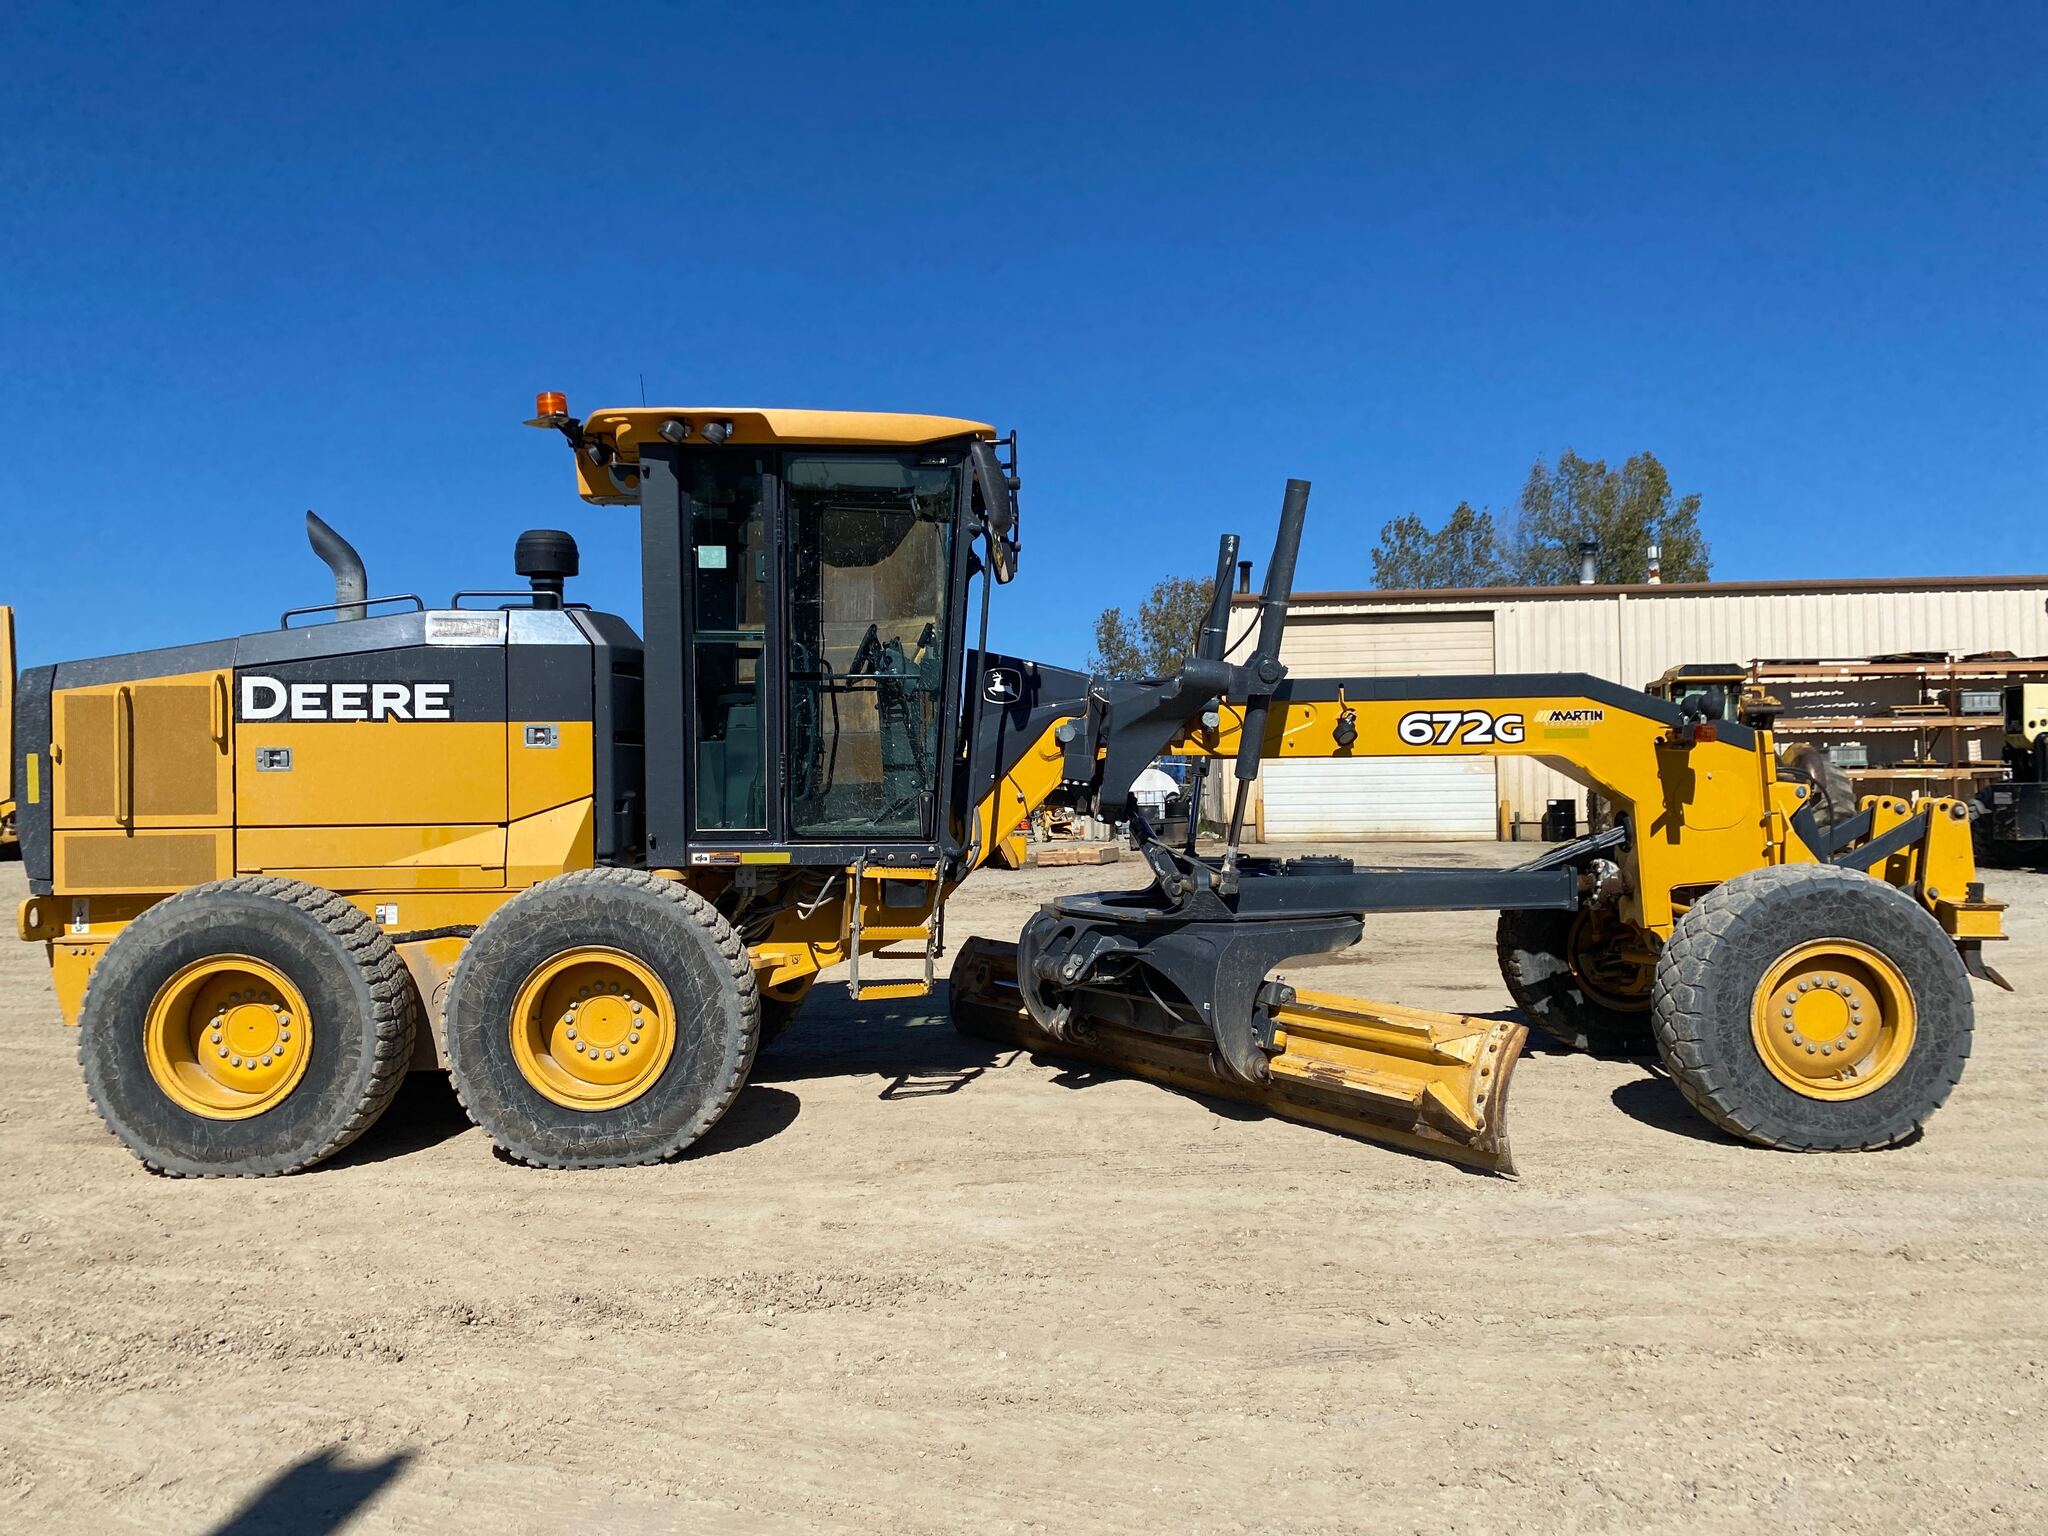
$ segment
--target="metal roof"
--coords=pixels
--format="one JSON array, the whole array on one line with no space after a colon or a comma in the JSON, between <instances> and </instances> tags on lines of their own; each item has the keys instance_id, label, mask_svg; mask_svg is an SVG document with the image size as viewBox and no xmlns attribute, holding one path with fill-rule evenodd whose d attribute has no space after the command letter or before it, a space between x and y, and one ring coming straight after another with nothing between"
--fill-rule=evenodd
<instances>
[{"instance_id":1,"label":"metal roof","mask_svg":"<svg viewBox=\"0 0 2048 1536\"><path fill-rule=\"evenodd\" d=\"M1936 577L1598 584L1424 589L1293 591L1291 604L1456 604L1551 601L1624 596L1631 598L1776 595L2048 589L2048 574ZM1234 604L1256 603L1258 593L1233 595Z\"/></svg>"}]
</instances>

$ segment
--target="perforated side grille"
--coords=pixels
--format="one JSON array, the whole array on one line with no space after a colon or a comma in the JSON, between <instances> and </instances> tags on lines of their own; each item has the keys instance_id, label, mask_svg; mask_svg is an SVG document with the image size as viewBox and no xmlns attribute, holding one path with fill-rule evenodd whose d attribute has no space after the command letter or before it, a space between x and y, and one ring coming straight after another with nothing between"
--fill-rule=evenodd
<instances>
[{"instance_id":1,"label":"perforated side grille","mask_svg":"<svg viewBox=\"0 0 2048 1536\"><path fill-rule=\"evenodd\" d=\"M58 710L63 794L58 813L62 818L111 817L116 814L115 697L110 693L58 696Z\"/></svg>"},{"instance_id":2,"label":"perforated side grille","mask_svg":"<svg viewBox=\"0 0 2048 1536\"><path fill-rule=\"evenodd\" d=\"M135 811L139 817L211 816L217 811L216 775L219 753L213 734L211 689L203 685L142 685L133 692L135 755Z\"/></svg>"},{"instance_id":3,"label":"perforated side grille","mask_svg":"<svg viewBox=\"0 0 2048 1536\"><path fill-rule=\"evenodd\" d=\"M216 869L216 856L221 840L216 834L203 832L145 832L137 834L61 832L57 834L57 885L69 892L116 889L172 892L213 879L223 871Z\"/></svg>"}]
</instances>

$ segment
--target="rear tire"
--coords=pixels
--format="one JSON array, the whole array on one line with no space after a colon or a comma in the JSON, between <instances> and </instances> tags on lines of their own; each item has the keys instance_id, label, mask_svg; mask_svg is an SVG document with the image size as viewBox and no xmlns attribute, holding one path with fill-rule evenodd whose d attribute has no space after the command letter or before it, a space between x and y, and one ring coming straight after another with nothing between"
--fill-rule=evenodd
<instances>
[{"instance_id":1,"label":"rear tire","mask_svg":"<svg viewBox=\"0 0 2048 1536\"><path fill-rule=\"evenodd\" d=\"M147 1166L171 1176L271 1177L311 1167L354 1141L388 1108L409 1067L421 1006L410 976L388 939L359 908L331 892L277 877L242 877L193 887L153 905L119 934L93 972L80 1018L78 1053L89 1096L108 1128ZM242 1027L269 1030L270 985L304 1005L305 1018L292 1018L279 1002L275 1069L266 1033L262 1069L249 1060L249 1081L269 1084L269 1093L245 1091L227 1055L236 1025L221 1033L210 1028L211 988L223 1009L254 1014ZM267 982L263 1004L236 1005L242 975Z\"/></svg>"},{"instance_id":2,"label":"rear tire","mask_svg":"<svg viewBox=\"0 0 2048 1536\"><path fill-rule=\"evenodd\" d=\"M1927 912L1894 887L1859 872L1822 864L1757 869L1716 886L1683 915L1657 966L1652 1018L1663 1062L1685 1098L1717 1127L1746 1141L1782 1150L1873 1150L1898 1143L1920 1130L1958 1082L1972 1045L1973 1001L1967 972L1953 942Z\"/></svg>"},{"instance_id":3,"label":"rear tire","mask_svg":"<svg viewBox=\"0 0 2048 1536\"><path fill-rule=\"evenodd\" d=\"M1502 978L1517 1005L1544 1034L1570 1048L1600 1056L1641 1056L1653 1050L1648 994L1626 1008L1595 995L1570 962L1572 930L1579 913L1543 910L1502 911L1497 927L1497 954Z\"/></svg>"},{"instance_id":4,"label":"rear tire","mask_svg":"<svg viewBox=\"0 0 2048 1536\"><path fill-rule=\"evenodd\" d=\"M478 930L455 969L448 992L446 1042L453 1082L467 1112L501 1150L521 1162L552 1168L616 1167L658 1162L678 1155L708 1131L731 1105L752 1066L761 1027L758 993L745 946L728 922L697 894L676 882L633 870L599 869L560 875L513 897ZM618 1017L594 1018L601 1007Z\"/></svg>"}]
</instances>

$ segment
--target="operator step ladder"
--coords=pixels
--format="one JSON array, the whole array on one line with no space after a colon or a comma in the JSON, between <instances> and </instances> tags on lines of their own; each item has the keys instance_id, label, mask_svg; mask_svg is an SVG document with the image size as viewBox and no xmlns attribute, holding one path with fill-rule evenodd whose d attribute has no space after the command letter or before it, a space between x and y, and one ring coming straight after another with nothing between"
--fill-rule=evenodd
<instances>
[{"instance_id":1,"label":"operator step ladder","mask_svg":"<svg viewBox=\"0 0 2048 1536\"><path fill-rule=\"evenodd\" d=\"M851 919L848 943L849 991L856 1002L919 998L932 994L936 962L943 946L944 887L938 867L869 867L864 859L849 869L847 897ZM905 944L922 941L922 976L910 979L862 980L863 944ZM914 922L872 921L866 916L871 905L879 911L901 910L916 914ZM866 959L913 959L913 954L880 948ZM904 896L911 895L914 904L904 907Z\"/></svg>"}]
</instances>

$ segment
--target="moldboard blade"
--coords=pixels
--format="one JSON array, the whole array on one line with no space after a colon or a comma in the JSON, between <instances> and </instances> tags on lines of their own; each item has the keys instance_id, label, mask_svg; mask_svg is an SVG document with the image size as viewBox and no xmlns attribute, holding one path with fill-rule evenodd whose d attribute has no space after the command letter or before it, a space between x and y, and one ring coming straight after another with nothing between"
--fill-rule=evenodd
<instances>
[{"instance_id":1,"label":"moldboard blade","mask_svg":"<svg viewBox=\"0 0 2048 1536\"><path fill-rule=\"evenodd\" d=\"M1303 991L1272 1011L1280 1030L1267 1084L1254 1087L1219 1073L1204 1042L1135 1030L1076 1010L1069 1038L1056 1037L1033 1020L1016 985L1016 946L975 937L962 946L951 977L951 1012L960 1032L1051 1056L1089 1061L1195 1095L1223 1098L1256 1106L1277 1116L1504 1175L1515 1172L1505 1125L1509 1085L1527 1030L1518 1024Z\"/></svg>"}]
</instances>

